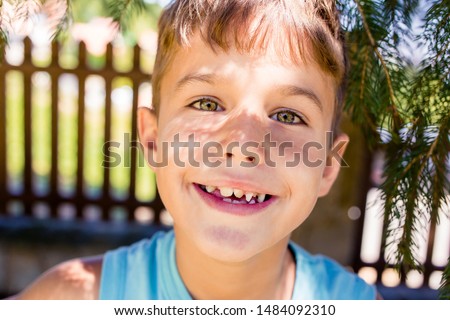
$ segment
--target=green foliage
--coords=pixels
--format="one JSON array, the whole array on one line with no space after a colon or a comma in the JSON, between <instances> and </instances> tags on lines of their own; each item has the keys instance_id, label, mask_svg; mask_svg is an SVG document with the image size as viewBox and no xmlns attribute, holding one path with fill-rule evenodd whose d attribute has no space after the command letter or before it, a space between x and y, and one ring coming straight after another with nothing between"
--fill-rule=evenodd
<instances>
[{"instance_id":1,"label":"green foliage","mask_svg":"<svg viewBox=\"0 0 450 320\"><path fill-rule=\"evenodd\" d=\"M450 0L445 0L443 1L432 1L432 5L427 12L425 18L426 22L423 37L427 41L429 50L431 54L429 66L430 71L435 73L435 78L444 82L447 86L446 88L448 93L450 82L450 4Z\"/></svg>"},{"instance_id":2,"label":"green foliage","mask_svg":"<svg viewBox=\"0 0 450 320\"><path fill-rule=\"evenodd\" d=\"M115 22L119 23L122 28L127 26L130 20L134 15L142 12L145 8L145 2L142 0L112 0L108 2L108 6L109 16L111 16Z\"/></svg>"},{"instance_id":3,"label":"green foliage","mask_svg":"<svg viewBox=\"0 0 450 320\"><path fill-rule=\"evenodd\" d=\"M55 30L52 36L53 39L59 38L63 38L70 25L72 21L73 17L72 9L70 0L60 0L62 1L65 12L62 16L62 18L56 21L56 25Z\"/></svg>"},{"instance_id":4,"label":"green foliage","mask_svg":"<svg viewBox=\"0 0 450 320\"><path fill-rule=\"evenodd\" d=\"M360 124L371 148L384 148L386 156L384 172L384 182L381 187L384 203L384 246L397 248L392 253L396 268L406 272L411 269L422 270L422 266L417 257L417 231L423 230L429 222L437 223L439 219L438 211L444 207L450 188L448 178L450 169L446 166L450 150L450 83L449 79L450 61L450 1L434 1L427 4L429 8L422 21L424 30L420 36L413 36L412 22L420 1L339 1L342 12L347 16L344 20L348 38L351 68L346 108L355 123ZM413 64L401 49L406 47L408 39L427 47L428 53L419 64ZM442 296L448 297L450 272L448 267L443 276ZM389 136L389 142L382 144L380 134L381 130Z\"/></svg>"},{"instance_id":5,"label":"green foliage","mask_svg":"<svg viewBox=\"0 0 450 320\"><path fill-rule=\"evenodd\" d=\"M118 23L122 33L126 34L130 39L134 36L131 30L134 29L134 31L139 30L143 23L148 29L148 26L156 29L156 25L149 25L149 22L153 21L157 21L161 10L160 6L146 4L144 0L104 0L107 12L107 16L111 17L113 21ZM144 17L142 20L136 19L138 17Z\"/></svg>"},{"instance_id":6,"label":"green foliage","mask_svg":"<svg viewBox=\"0 0 450 320\"><path fill-rule=\"evenodd\" d=\"M60 39L64 37L72 22L88 22L97 17L110 17L120 28L125 37L131 42L135 43L135 33L142 29L152 28L156 29L156 22L161 10L160 6L156 4L149 4L142 0L98 0L94 1L90 0L0 0L0 64L3 59L4 49L8 42L8 32L11 28L11 21L19 19L33 21L37 13L44 11L48 14L49 20L49 25L53 26L54 32L51 39ZM13 9L11 11L1 10L5 3Z\"/></svg>"}]
</instances>

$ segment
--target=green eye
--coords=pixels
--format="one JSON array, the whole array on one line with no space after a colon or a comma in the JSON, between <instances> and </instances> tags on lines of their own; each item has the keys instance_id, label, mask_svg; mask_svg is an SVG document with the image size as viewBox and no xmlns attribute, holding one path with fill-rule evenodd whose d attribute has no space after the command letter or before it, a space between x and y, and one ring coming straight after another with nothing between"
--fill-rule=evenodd
<instances>
[{"instance_id":1,"label":"green eye","mask_svg":"<svg viewBox=\"0 0 450 320\"><path fill-rule=\"evenodd\" d=\"M191 106L197 109L204 111L217 111L222 110L222 109L217 102L214 101L209 99L200 99L202 100L195 101L195 102L191 104Z\"/></svg>"},{"instance_id":2,"label":"green eye","mask_svg":"<svg viewBox=\"0 0 450 320\"><path fill-rule=\"evenodd\" d=\"M305 124L305 123L301 117L294 112L286 110L275 113L271 118L280 122L288 124L301 124L301 123Z\"/></svg>"}]
</instances>

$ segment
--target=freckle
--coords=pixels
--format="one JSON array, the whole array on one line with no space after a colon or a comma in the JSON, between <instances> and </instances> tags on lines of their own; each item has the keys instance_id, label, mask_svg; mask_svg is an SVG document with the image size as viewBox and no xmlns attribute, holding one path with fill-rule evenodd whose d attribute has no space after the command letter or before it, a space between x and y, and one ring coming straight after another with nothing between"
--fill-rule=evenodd
<instances>
[{"instance_id":1,"label":"freckle","mask_svg":"<svg viewBox=\"0 0 450 320\"><path fill-rule=\"evenodd\" d=\"M248 242L249 240L247 235L237 230L232 229L227 227L211 227L207 232L208 238L220 245L226 246L235 249L242 250Z\"/></svg>"}]
</instances>

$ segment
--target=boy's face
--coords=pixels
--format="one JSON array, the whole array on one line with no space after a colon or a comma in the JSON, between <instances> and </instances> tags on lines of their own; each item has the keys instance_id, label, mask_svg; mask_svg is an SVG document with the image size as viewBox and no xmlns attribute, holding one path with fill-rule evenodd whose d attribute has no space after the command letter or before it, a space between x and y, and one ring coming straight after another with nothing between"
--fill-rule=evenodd
<instances>
[{"instance_id":1,"label":"boy's face","mask_svg":"<svg viewBox=\"0 0 450 320\"><path fill-rule=\"evenodd\" d=\"M334 181L339 170L338 162L334 159L331 166L326 166L327 133L331 127L335 96L335 80L321 72L313 62L298 66L289 63L271 50L261 55L241 54L231 48L227 53L220 50L214 51L196 35L190 47L179 51L161 83L161 94L158 119L147 109L139 111L140 136L148 157L156 174L159 193L167 209L173 217L176 235L183 235L202 252L221 261L243 261L288 239L290 233L306 219L315 205L317 198L326 194ZM335 144L346 140L346 136L335 137ZM250 193L267 195L258 197L250 198ZM155 147L148 149L148 142L154 142ZM229 188L236 189L231 197Z\"/></svg>"}]
</instances>

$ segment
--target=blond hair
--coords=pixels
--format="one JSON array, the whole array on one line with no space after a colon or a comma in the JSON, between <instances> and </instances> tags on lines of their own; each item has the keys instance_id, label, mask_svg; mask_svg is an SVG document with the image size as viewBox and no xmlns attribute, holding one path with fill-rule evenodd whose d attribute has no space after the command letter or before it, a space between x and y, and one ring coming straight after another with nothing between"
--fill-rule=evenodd
<instances>
[{"instance_id":1,"label":"blond hair","mask_svg":"<svg viewBox=\"0 0 450 320\"><path fill-rule=\"evenodd\" d=\"M247 53L267 50L270 45L282 56L287 57L296 64L309 60L314 61L324 73L330 75L336 80L337 88L334 112L333 131L337 130L345 92L345 81L347 69L347 59L344 46L344 38L340 23L335 1L331 0L174 0L162 13L159 22L158 48L152 77L153 97L153 108L159 112L161 79L167 71L175 55L178 50L189 46L191 37L195 32L199 32L203 40L214 49L219 48L226 51L231 47L235 47L238 51Z\"/></svg>"}]
</instances>

